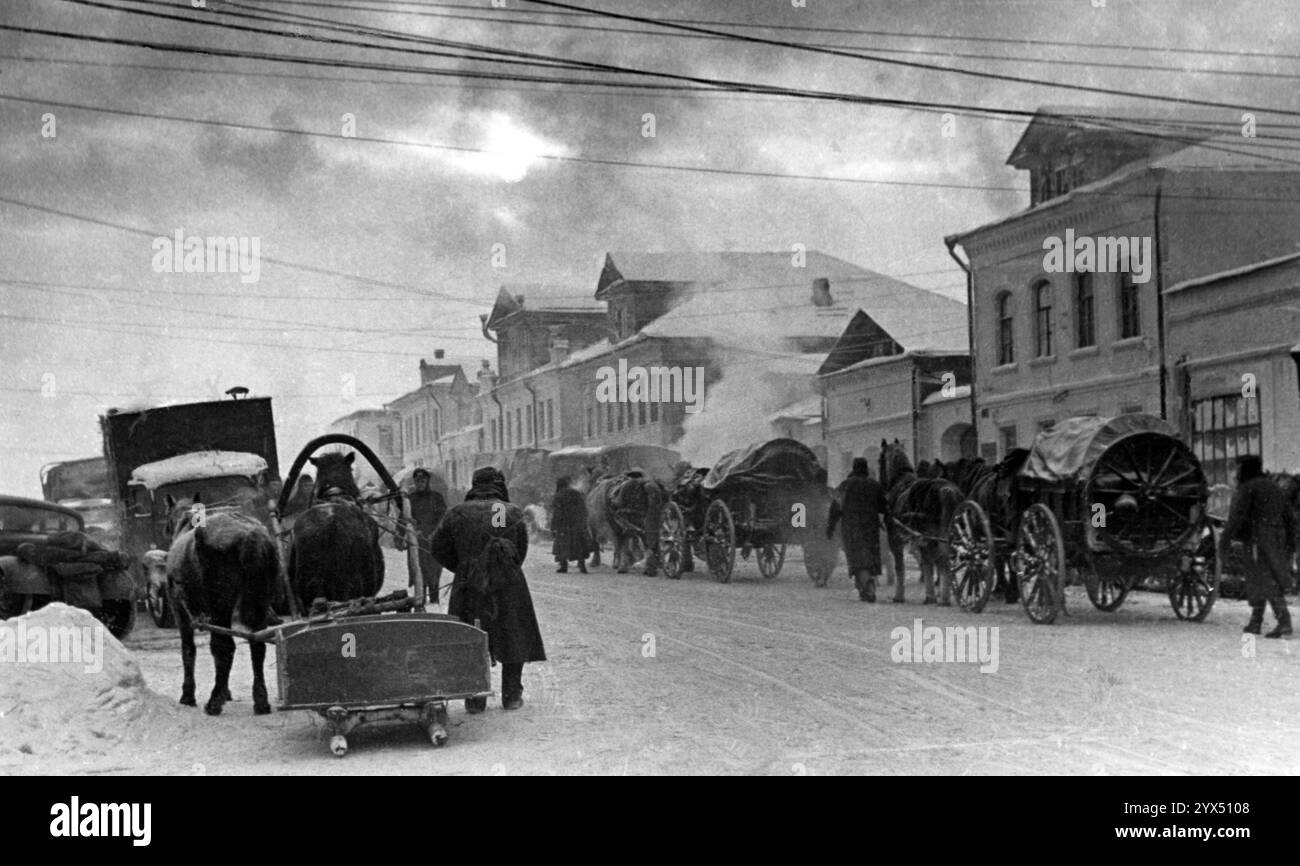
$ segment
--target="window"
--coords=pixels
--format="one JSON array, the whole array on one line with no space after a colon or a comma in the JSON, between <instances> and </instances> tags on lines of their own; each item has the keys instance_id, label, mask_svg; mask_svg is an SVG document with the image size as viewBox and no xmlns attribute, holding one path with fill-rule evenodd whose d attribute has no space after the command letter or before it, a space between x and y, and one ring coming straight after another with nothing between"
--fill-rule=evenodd
<instances>
[{"instance_id":1,"label":"window","mask_svg":"<svg viewBox=\"0 0 1300 866\"><path fill-rule=\"evenodd\" d=\"M586 410L586 438L590 439L594 437L595 433L594 424L594 408L589 405Z\"/></svg>"},{"instance_id":2,"label":"window","mask_svg":"<svg viewBox=\"0 0 1300 866\"><path fill-rule=\"evenodd\" d=\"M1118 304L1120 319L1120 339L1136 337L1141 335L1139 298L1137 286L1133 281L1131 272L1122 272L1120 280Z\"/></svg>"},{"instance_id":3,"label":"window","mask_svg":"<svg viewBox=\"0 0 1300 866\"><path fill-rule=\"evenodd\" d=\"M606 409L605 413L606 417L606 433L612 433L614 429L614 407L612 403L605 403Z\"/></svg>"},{"instance_id":4,"label":"window","mask_svg":"<svg viewBox=\"0 0 1300 866\"><path fill-rule=\"evenodd\" d=\"M1043 281L1037 284L1034 289L1035 309L1036 353L1038 357L1047 357L1052 355L1052 291L1050 282Z\"/></svg>"},{"instance_id":5,"label":"window","mask_svg":"<svg viewBox=\"0 0 1300 866\"><path fill-rule=\"evenodd\" d=\"M1232 484L1235 477L1235 461L1237 457L1249 454L1262 455L1262 425L1260 415L1261 396L1257 391L1250 400L1237 393L1195 401L1192 405L1192 449L1199 460L1210 484Z\"/></svg>"},{"instance_id":6,"label":"window","mask_svg":"<svg viewBox=\"0 0 1300 866\"><path fill-rule=\"evenodd\" d=\"M527 428L526 439L527 442L534 442L534 408L530 405L529 409L525 416L526 418L526 430Z\"/></svg>"},{"instance_id":7,"label":"window","mask_svg":"<svg viewBox=\"0 0 1300 866\"><path fill-rule=\"evenodd\" d=\"M546 413L547 417L547 439L554 438L555 434L554 429L554 401L548 398L546 405L547 409Z\"/></svg>"},{"instance_id":8,"label":"window","mask_svg":"<svg viewBox=\"0 0 1300 866\"><path fill-rule=\"evenodd\" d=\"M1094 274L1085 272L1077 274L1075 289L1075 313L1076 345L1080 348L1094 346L1096 342L1094 307Z\"/></svg>"},{"instance_id":9,"label":"window","mask_svg":"<svg viewBox=\"0 0 1300 866\"><path fill-rule=\"evenodd\" d=\"M515 413L514 425L516 446L520 446L524 444L523 437L523 413L522 408L516 408Z\"/></svg>"},{"instance_id":10,"label":"window","mask_svg":"<svg viewBox=\"0 0 1300 866\"><path fill-rule=\"evenodd\" d=\"M1017 447L1017 428L1013 425L999 428L999 439L1000 437L1004 457L1012 450Z\"/></svg>"},{"instance_id":11,"label":"window","mask_svg":"<svg viewBox=\"0 0 1300 866\"><path fill-rule=\"evenodd\" d=\"M395 453L393 435L393 427L386 425L379 425L377 428L377 436L380 453L391 454Z\"/></svg>"},{"instance_id":12,"label":"window","mask_svg":"<svg viewBox=\"0 0 1300 866\"><path fill-rule=\"evenodd\" d=\"M621 402L618 404L617 423L617 430L622 431L625 425L626 404Z\"/></svg>"},{"instance_id":13,"label":"window","mask_svg":"<svg viewBox=\"0 0 1300 866\"><path fill-rule=\"evenodd\" d=\"M999 365L1011 364L1015 361L1014 340L1014 321L1011 306L1011 293L1003 292L998 296L997 303L998 347L999 345L998 360Z\"/></svg>"},{"instance_id":14,"label":"window","mask_svg":"<svg viewBox=\"0 0 1300 866\"><path fill-rule=\"evenodd\" d=\"M506 410L505 417L505 427L504 450L508 450L513 447L513 440L512 417L510 412Z\"/></svg>"}]
</instances>

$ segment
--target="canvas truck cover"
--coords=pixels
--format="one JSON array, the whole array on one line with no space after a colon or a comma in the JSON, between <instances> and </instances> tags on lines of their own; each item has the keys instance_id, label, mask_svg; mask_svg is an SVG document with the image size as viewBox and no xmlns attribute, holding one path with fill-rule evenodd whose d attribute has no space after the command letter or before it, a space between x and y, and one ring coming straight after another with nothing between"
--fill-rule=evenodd
<instances>
[{"instance_id":1,"label":"canvas truck cover","mask_svg":"<svg viewBox=\"0 0 1300 866\"><path fill-rule=\"evenodd\" d=\"M271 399L263 398L234 399L168 406L136 411L106 414L100 418L105 452L120 497L129 498L128 485L136 468L190 453L220 451L253 454L264 459L272 476L279 478L278 462Z\"/></svg>"},{"instance_id":2,"label":"canvas truck cover","mask_svg":"<svg viewBox=\"0 0 1300 866\"><path fill-rule=\"evenodd\" d=\"M553 479L567 475L571 476L576 483L582 479L583 471L589 465L608 475L621 475L634 468L640 468L651 478L669 486L673 484L677 475L677 467L681 460L680 452L661 446L637 444L628 444L597 447L569 447L551 452L546 460Z\"/></svg>"},{"instance_id":3,"label":"canvas truck cover","mask_svg":"<svg viewBox=\"0 0 1300 866\"><path fill-rule=\"evenodd\" d=\"M781 484L804 484L814 482L820 465L815 453L805 445L795 440L782 438L736 450L724 455L707 475L701 485L707 491L748 484L763 487L771 487Z\"/></svg>"},{"instance_id":4,"label":"canvas truck cover","mask_svg":"<svg viewBox=\"0 0 1300 866\"><path fill-rule=\"evenodd\" d=\"M1061 420L1051 430L1040 432L1036 437L1026 462L1017 477L1041 483L1066 485L1087 482L1091 469L1108 449L1128 437L1144 433L1156 433L1177 439L1177 433L1171 425L1157 417L1144 414L1126 414L1110 418L1074 417Z\"/></svg>"},{"instance_id":5,"label":"canvas truck cover","mask_svg":"<svg viewBox=\"0 0 1300 866\"><path fill-rule=\"evenodd\" d=\"M51 464L43 468L41 475L43 495L47 501L56 502L72 500L94 500L115 498L115 487L109 476L108 464L103 456L94 457Z\"/></svg>"}]
</instances>

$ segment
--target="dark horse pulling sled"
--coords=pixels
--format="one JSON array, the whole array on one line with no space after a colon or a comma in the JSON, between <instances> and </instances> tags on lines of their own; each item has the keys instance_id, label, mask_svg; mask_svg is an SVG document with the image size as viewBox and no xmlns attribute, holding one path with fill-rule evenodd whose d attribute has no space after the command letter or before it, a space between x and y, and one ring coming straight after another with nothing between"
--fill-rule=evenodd
<instances>
[{"instance_id":1,"label":"dark horse pulling sled","mask_svg":"<svg viewBox=\"0 0 1300 866\"><path fill-rule=\"evenodd\" d=\"M701 550L714 580L729 583L734 569L737 547L745 560L754 551L762 576L774 579L783 567L788 544L803 544L806 568L813 582L824 587L835 565L835 545L824 536L832 496L820 476L818 458L806 445L792 439L777 439L727 453L710 471L690 469L679 479L670 501L664 509L660 541L666 575L674 578L690 568L692 549Z\"/></svg>"},{"instance_id":2,"label":"dark horse pulling sled","mask_svg":"<svg viewBox=\"0 0 1300 866\"><path fill-rule=\"evenodd\" d=\"M282 575L294 619L253 632L196 624L216 633L277 645L278 710L311 710L324 717L331 733L330 750L340 758L348 750L347 735L360 724L386 720L418 722L436 747L447 743L447 702L490 695L490 666L487 633L450 616L425 612L423 579L418 566L417 540L408 520L403 493L367 445L347 435L331 434L312 440L297 457L285 482L274 520L286 570ZM298 596L304 578L293 572L295 560L301 564L303 552L293 548L298 539L278 530L278 515L283 513L305 462L318 448L343 443L364 456L383 480L390 493L373 500L396 502L407 553L407 563L414 587L413 596L401 589L386 596L348 599L314 598L305 617ZM314 509L359 508L365 503L335 499L318 502L295 520L295 533ZM382 571L370 585L375 592L382 583Z\"/></svg>"},{"instance_id":3,"label":"dark horse pulling sled","mask_svg":"<svg viewBox=\"0 0 1300 866\"><path fill-rule=\"evenodd\" d=\"M1207 486L1199 461L1165 421L1145 414L1129 414L1107 419L1092 417L1068 418L1038 435L1031 449L1016 451L996 467L984 468L957 480L967 497L952 516L946 542L951 550L949 565L959 602L970 611L982 610L1000 569L1009 568L1018 583L1020 600L1031 621L1050 624L1064 608L1064 588L1078 575L1096 609L1114 612L1141 580L1165 572L1170 603L1179 619L1201 621L1208 615L1217 596L1219 577L1217 559L1205 544Z\"/></svg>"}]
</instances>

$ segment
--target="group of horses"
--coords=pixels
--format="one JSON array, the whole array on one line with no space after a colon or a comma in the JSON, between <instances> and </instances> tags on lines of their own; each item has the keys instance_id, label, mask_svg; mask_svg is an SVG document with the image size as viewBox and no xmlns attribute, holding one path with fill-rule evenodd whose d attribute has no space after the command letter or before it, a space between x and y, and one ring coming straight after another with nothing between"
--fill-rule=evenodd
<instances>
[{"instance_id":1,"label":"group of horses","mask_svg":"<svg viewBox=\"0 0 1300 866\"><path fill-rule=\"evenodd\" d=\"M173 540L167 556L167 584L179 627L184 673L181 704L195 707L195 623L231 628L236 607L243 627L253 632L267 627L277 611L292 609L282 585L280 546L248 502L203 504L195 498L169 499L169 530ZM288 589L300 610L308 610L315 600L343 601L376 595L384 580L384 565L377 522L364 510L352 470L355 454L332 452L310 460L317 472L312 505L294 518L289 534L286 569ZM217 716L231 696L228 683L235 651L234 637L214 630L210 643L217 679L204 711ZM271 713L263 672L266 644L251 640L254 713Z\"/></svg>"}]
</instances>

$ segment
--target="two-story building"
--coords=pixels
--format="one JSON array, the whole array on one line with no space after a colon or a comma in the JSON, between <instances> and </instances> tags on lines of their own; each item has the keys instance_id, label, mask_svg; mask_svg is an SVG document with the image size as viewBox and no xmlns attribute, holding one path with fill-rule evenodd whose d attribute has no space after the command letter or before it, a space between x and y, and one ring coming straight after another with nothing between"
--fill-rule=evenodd
<instances>
[{"instance_id":1,"label":"two-story building","mask_svg":"<svg viewBox=\"0 0 1300 866\"><path fill-rule=\"evenodd\" d=\"M384 406L397 417L404 466L409 469L423 467L438 473L451 490L467 486L475 455L481 448L482 419L479 412L475 386L470 384L461 365L446 362L444 350L438 349L433 364L422 358L419 368L420 385Z\"/></svg>"},{"instance_id":2,"label":"two-story building","mask_svg":"<svg viewBox=\"0 0 1300 866\"><path fill-rule=\"evenodd\" d=\"M1080 109L1043 108L1030 123L1007 162L1030 173L1030 209L946 239L951 252L960 247L967 261L977 432L983 456L997 458L1063 417L1143 411L1169 418L1172 358L1165 340L1165 287L1300 250L1300 171L1241 135L1221 135L1213 124L1190 120L1154 125L1118 113Z\"/></svg>"}]
</instances>

